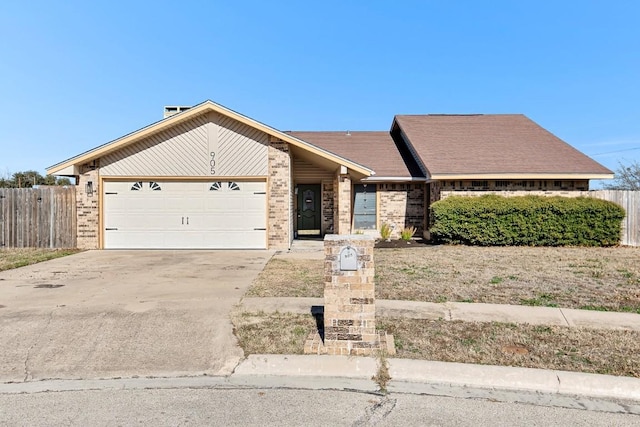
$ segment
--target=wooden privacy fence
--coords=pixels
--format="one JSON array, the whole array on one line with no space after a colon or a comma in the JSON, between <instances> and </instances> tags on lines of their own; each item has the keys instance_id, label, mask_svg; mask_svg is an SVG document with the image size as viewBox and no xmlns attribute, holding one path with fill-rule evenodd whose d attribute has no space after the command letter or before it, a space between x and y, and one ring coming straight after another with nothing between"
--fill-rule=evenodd
<instances>
[{"instance_id":1,"label":"wooden privacy fence","mask_svg":"<svg viewBox=\"0 0 640 427\"><path fill-rule=\"evenodd\" d=\"M10 188L0 188L0 248L23 248L30 247L53 248L76 248L76 216L75 187L71 186L50 186L46 187L18 189Z\"/></svg>"},{"instance_id":2,"label":"wooden privacy fence","mask_svg":"<svg viewBox=\"0 0 640 427\"><path fill-rule=\"evenodd\" d=\"M623 207L626 212L626 216L623 221L622 228L622 233L621 244L631 246L640 246L640 191L620 190L596 190L584 194L590 197L602 199L613 202Z\"/></svg>"}]
</instances>

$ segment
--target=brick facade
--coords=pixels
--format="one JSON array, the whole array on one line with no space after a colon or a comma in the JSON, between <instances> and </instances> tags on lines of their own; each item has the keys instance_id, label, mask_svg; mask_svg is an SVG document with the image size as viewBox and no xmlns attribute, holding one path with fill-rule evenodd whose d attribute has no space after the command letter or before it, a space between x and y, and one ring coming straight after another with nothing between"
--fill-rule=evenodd
<instances>
[{"instance_id":1,"label":"brick facade","mask_svg":"<svg viewBox=\"0 0 640 427\"><path fill-rule=\"evenodd\" d=\"M323 234L330 234L334 232L334 184L333 180L322 180L321 187L322 185L322 202L321 225L321 230Z\"/></svg>"},{"instance_id":2,"label":"brick facade","mask_svg":"<svg viewBox=\"0 0 640 427\"><path fill-rule=\"evenodd\" d=\"M516 191L511 191L441 191L440 198L442 200L452 196L477 197L489 194L493 194L505 197L539 196L553 197L557 196L564 197L587 197L589 193L588 191Z\"/></svg>"},{"instance_id":3,"label":"brick facade","mask_svg":"<svg viewBox=\"0 0 640 427\"><path fill-rule=\"evenodd\" d=\"M425 184L421 183L410 183L406 184L396 183L386 183L384 184L378 184L377 190L378 204L378 221L380 225L387 223L392 226L392 238L400 238L400 232L403 228L412 226L416 228L416 236L421 235L424 227L425 219Z\"/></svg>"},{"instance_id":4,"label":"brick facade","mask_svg":"<svg viewBox=\"0 0 640 427\"><path fill-rule=\"evenodd\" d=\"M76 187L77 247L80 249L99 249L99 195L101 190L99 187L99 176L98 169L93 165L84 164L80 168L80 174L77 179ZM87 182L92 182L93 190L93 194L87 194Z\"/></svg>"},{"instance_id":5,"label":"brick facade","mask_svg":"<svg viewBox=\"0 0 640 427\"><path fill-rule=\"evenodd\" d=\"M443 191L538 191L588 191L589 187L589 180L452 180L450 181L441 181L440 183Z\"/></svg>"},{"instance_id":6,"label":"brick facade","mask_svg":"<svg viewBox=\"0 0 640 427\"><path fill-rule=\"evenodd\" d=\"M342 174L338 173L334 181L334 234L349 234L351 231L351 215L352 193L352 182L350 176L347 174Z\"/></svg>"},{"instance_id":7,"label":"brick facade","mask_svg":"<svg viewBox=\"0 0 640 427\"><path fill-rule=\"evenodd\" d=\"M288 143L278 140L271 140L268 151L269 165L268 196L268 247L271 249L288 249L290 245L290 239L293 234L292 231L293 195L291 187L292 176L291 175L291 160Z\"/></svg>"}]
</instances>

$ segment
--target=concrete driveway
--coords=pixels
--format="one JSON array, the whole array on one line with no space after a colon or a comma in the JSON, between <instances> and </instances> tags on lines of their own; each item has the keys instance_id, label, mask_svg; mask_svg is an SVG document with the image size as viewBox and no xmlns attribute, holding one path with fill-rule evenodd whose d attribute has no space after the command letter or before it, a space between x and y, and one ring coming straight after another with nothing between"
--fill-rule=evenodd
<instances>
[{"instance_id":1,"label":"concrete driveway","mask_svg":"<svg viewBox=\"0 0 640 427\"><path fill-rule=\"evenodd\" d=\"M74 255L0 273L0 382L16 382L58 378L65 379L192 375L225 375L231 372L243 355L233 334L229 316L231 310L272 255L270 251L89 251Z\"/></svg>"}]
</instances>

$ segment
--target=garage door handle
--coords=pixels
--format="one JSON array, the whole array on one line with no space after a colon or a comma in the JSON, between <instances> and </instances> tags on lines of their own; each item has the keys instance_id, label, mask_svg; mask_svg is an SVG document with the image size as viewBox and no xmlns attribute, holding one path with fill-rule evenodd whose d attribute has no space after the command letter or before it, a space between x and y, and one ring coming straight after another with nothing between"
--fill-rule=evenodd
<instances>
[{"instance_id":1,"label":"garage door handle","mask_svg":"<svg viewBox=\"0 0 640 427\"><path fill-rule=\"evenodd\" d=\"M254 228L255 231L266 231L266 228Z\"/></svg>"},{"instance_id":2,"label":"garage door handle","mask_svg":"<svg viewBox=\"0 0 640 427\"><path fill-rule=\"evenodd\" d=\"M105 192L105 195L116 195L119 193L115 192Z\"/></svg>"},{"instance_id":3,"label":"garage door handle","mask_svg":"<svg viewBox=\"0 0 640 427\"><path fill-rule=\"evenodd\" d=\"M106 231L116 231L119 229L117 228L105 228Z\"/></svg>"},{"instance_id":4,"label":"garage door handle","mask_svg":"<svg viewBox=\"0 0 640 427\"><path fill-rule=\"evenodd\" d=\"M253 194L255 195L256 194L266 194L266 192L254 192Z\"/></svg>"},{"instance_id":5,"label":"garage door handle","mask_svg":"<svg viewBox=\"0 0 640 427\"><path fill-rule=\"evenodd\" d=\"M189 217L186 217L186 224L189 225Z\"/></svg>"}]
</instances>

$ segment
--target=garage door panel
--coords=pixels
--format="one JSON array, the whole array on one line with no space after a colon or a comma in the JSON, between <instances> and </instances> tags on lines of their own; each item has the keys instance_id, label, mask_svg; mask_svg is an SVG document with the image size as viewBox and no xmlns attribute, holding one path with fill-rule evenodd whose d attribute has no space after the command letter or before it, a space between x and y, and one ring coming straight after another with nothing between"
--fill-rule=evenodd
<instances>
[{"instance_id":1,"label":"garage door panel","mask_svg":"<svg viewBox=\"0 0 640 427\"><path fill-rule=\"evenodd\" d=\"M266 248L266 182L245 182L235 183L227 181L211 182L108 182L104 183L104 248L164 248L168 249L195 248Z\"/></svg>"},{"instance_id":2,"label":"garage door panel","mask_svg":"<svg viewBox=\"0 0 640 427\"><path fill-rule=\"evenodd\" d=\"M118 228L119 231L126 230L134 231L153 230L180 230L184 224L182 223L183 217L178 215L168 216L164 214L152 213L129 213L127 214L119 213L109 215L109 219L108 224L110 228Z\"/></svg>"},{"instance_id":3,"label":"garage door panel","mask_svg":"<svg viewBox=\"0 0 640 427\"><path fill-rule=\"evenodd\" d=\"M248 211L265 212L266 196L262 197L256 197L248 198L243 201L243 208Z\"/></svg>"},{"instance_id":4,"label":"garage door panel","mask_svg":"<svg viewBox=\"0 0 640 427\"><path fill-rule=\"evenodd\" d=\"M197 228L202 231L222 231L226 230L233 231L253 230L256 228L265 228L265 219L263 215L257 214L249 214L237 213L237 215L231 215L222 214L216 215L193 215L188 217L189 225ZM238 222L237 216L238 215L242 215L242 221Z\"/></svg>"}]
</instances>

